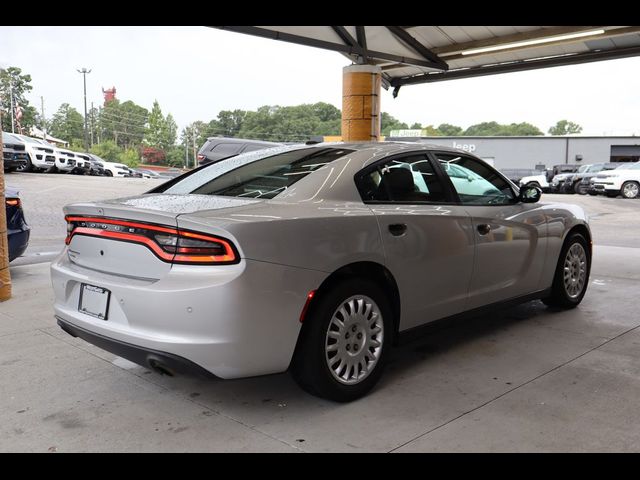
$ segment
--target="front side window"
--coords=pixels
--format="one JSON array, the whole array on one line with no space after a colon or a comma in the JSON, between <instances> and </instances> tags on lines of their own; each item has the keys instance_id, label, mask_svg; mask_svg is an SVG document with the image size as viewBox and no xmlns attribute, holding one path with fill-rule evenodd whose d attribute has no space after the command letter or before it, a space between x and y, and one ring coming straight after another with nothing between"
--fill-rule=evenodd
<instances>
[{"instance_id":1,"label":"front side window","mask_svg":"<svg viewBox=\"0 0 640 480\"><path fill-rule=\"evenodd\" d=\"M373 170L359 178L358 187L364 201L395 202L441 202L446 200L443 187L426 155L422 153L394 159L379 165Z\"/></svg>"},{"instance_id":2,"label":"front side window","mask_svg":"<svg viewBox=\"0 0 640 480\"><path fill-rule=\"evenodd\" d=\"M269 149L243 154L208 166L187 176L168 188L163 192L175 194L197 194L270 199L283 192L296 182L329 163L353 152L353 150L342 148L312 148L286 147L284 153L282 148Z\"/></svg>"},{"instance_id":3,"label":"front side window","mask_svg":"<svg viewBox=\"0 0 640 480\"><path fill-rule=\"evenodd\" d=\"M502 177L492 168L485 163L472 158L453 154L435 154L443 169L450 179L460 199L463 204L487 205L492 204L506 204L515 203L516 199L514 192L506 180Z\"/></svg>"}]
</instances>

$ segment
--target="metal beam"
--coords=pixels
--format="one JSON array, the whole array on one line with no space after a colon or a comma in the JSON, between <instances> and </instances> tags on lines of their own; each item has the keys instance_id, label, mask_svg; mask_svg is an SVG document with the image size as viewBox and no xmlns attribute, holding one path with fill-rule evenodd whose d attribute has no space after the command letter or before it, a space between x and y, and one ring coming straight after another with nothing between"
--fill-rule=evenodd
<instances>
[{"instance_id":1,"label":"metal beam","mask_svg":"<svg viewBox=\"0 0 640 480\"><path fill-rule=\"evenodd\" d=\"M308 46L345 53L355 56L360 55L360 48L322 40L281 32L265 29L253 26L213 26L209 27L246 34ZM430 61L386 53L372 50L368 50L368 59L374 59L389 60L394 62L434 69L441 69L440 66Z\"/></svg>"},{"instance_id":2,"label":"metal beam","mask_svg":"<svg viewBox=\"0 0 640 480\"><path fill-rule=\"evenodd\" d=\"M365 63L367 62L367 57L362 47L356 39L354 39L344 26L330 26L342 40L345 44L350 46L354 48L359 51Z\"/></svg>"},{"instance_id":3,"label":"metal beam","mask_svg":"<svg viewBox=\"0 0 640 480\"><path fill-rule=\"evenodd\" d=\"M448 64L441 59L433 52L422 44L405 30L399 26L386 26L387 29L396 37L402 41L423 57L438 66L438 68L445 71L449 69Z\"/></svg>"},{"instance_id":4,"label":"metal beam","mask_svg":"<svg viewBox=\"0 0 640 480\"><path fill-rule=\"evenodd\" d=\"M640 46L636 46L613 50L605 50L566 55L558 57L537 59L525 61L511 62L506 64L455 70L446 72L426 74L392 79L390 83L392 87L415 84L427 83L505 73L523 71L569 65L624 58L640 55Z\"/></svg>"}]
</instances>

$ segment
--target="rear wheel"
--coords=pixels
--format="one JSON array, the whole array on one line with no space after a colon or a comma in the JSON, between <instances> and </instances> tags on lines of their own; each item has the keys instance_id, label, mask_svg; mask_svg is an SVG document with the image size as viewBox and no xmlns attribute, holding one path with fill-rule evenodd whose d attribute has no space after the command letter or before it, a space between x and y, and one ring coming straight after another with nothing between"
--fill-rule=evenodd
<instances>
[{"instance_id":1,"label":"rear wheel","mask_svg":"<svg viewBox=\"0 0 640 480\"><path fill-rule=\"evenodd\" d=\"M563 308L574 308L581 302L587 289L591 262L589 245L583 235L578 233L572 233L565 242L561 251L556 270L550 296L542 300L546 305Z\"/></svg>"},{"instance_id":2,"label":"rear wheel","mask_svg":"<svg viewBox=\"0 0 640 480\"><path fill-rule=\"evenodd\" d=\"M364 279L352 279L338 283L316 300L305 320L294 356L291 373L300 386L311 394L340 402L348 402L363 396L372 389L382 374L392 331L391 311L386 296L376 284Z\"/></svg>"},{"instance_id":3,"label":"rear wheel","mask_svg":"<svg viewBox=\"0 0 640 480\"><path fill-rule=\"evenodd\" d=\"M112 171L106 170L104 172L105 177L106 176L112 177L113 175Z\"/></svg>"},{"instance_id":4,"label":"rear wheel","mask_svg":"<svg viewBox=\"0 0 640 480\"><path fill-rule=\"evenodd\" d=\"M640 183L633 181L628 181L623 184L621 188L621 193L623 198L632 199L637 198L640 194Z\"/></svg>"}]
</instances>

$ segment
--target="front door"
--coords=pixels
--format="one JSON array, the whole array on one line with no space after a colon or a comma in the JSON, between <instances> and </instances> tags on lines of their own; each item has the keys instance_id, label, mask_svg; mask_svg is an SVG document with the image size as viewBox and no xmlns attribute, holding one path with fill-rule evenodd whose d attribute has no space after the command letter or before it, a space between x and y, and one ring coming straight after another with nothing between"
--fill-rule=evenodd
<instances>
[{"instance_id":1,"label":"front door","mask_svg":"<svg viewBox=\"0 0 640 480\"><path fill-rule=\"evenodd\" d=\"M462 155L446 153L435 153L440 165L446 173L458 195L460 201L471 218L476 249L473 273L469 291L468 309L514 298L538 291L546 254L547 240L547 225L541 205L520 203L510 184L494 169L480 160Z\"/></svg>"}]
</instances>

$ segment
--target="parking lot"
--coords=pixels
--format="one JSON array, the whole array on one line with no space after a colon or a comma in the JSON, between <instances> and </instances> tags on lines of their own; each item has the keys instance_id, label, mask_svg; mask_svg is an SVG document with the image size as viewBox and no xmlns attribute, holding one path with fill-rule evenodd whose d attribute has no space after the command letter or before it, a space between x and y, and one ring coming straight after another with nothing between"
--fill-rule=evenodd
<instances>
[{"instance_id":1,"label":"parking lot","mask_svg":"<svg viewBox=\"0 0 640 480\"><path fill-rule=\"evenodd\" d=\"M26 174L8 174L5 182L20 189L27 220L32 227L30 246L25 255L11 264L14 297L0 307L0 450L45 452L86 451L263 451L267 452L324 451L432 452L437 451L636 451L640 450L640 421L636 413L640 405L640 322L634 300L640 281L640 201L573 195L543 195L542 202L560 201L582 205L590 216L595 248L589 289L581 306L571 311L553 311L537 301L440 329L394 351L386 373L371 395L350 404L337 404L307 395L285 374L230 381L163 377L63 333L54 320L48 261L62 249L66 230L61 206L73 202L141 194L160 182L148 179Z\"/></svg>"}]
</instances>

